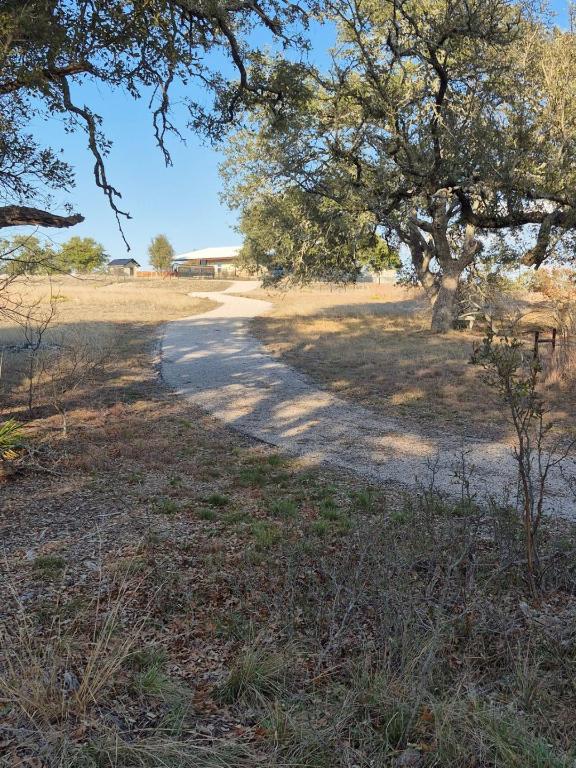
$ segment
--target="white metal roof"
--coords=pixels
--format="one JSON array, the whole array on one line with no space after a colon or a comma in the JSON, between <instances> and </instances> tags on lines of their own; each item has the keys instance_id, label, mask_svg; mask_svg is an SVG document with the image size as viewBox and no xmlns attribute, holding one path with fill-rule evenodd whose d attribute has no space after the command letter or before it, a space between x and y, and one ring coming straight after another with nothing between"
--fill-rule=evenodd
<instances>
[{"instance_id":1,"label":"white metal roof","mask_svg":"<svg viewBox=\"0 0 576 768\"><path fill-rule=\"evenodd\" d=\"M211 247L188 252L180 255L172 259L175 263L192 259L222 259L224 260L236 258L242 246L228 246L226 247Z\"/></svg>"}]
</instances>

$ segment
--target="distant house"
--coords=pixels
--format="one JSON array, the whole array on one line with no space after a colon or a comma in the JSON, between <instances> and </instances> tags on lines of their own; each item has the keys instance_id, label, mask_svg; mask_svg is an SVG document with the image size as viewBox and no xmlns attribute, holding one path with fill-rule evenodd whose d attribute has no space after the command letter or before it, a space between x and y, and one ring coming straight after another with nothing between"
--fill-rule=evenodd
<instances>
[{"instance_id":1,"label":"distant house","mask_svg":"<svg viewBox=\"0 0 576 768\"><path fill-rule=\"evenodd\" d=\"M181 276L192 276L221 277L234 276L236 272L235 261L242 246L231 246L229 247L212 247L188 252L176 257L173 261L174 270Z\"/></svg>"},{"instance_id":2,"label":"distant house","mask_svg":"<svg viewBox=\"0 0 576 768\"><path fill-rule=\"evenodd\" d=\"M118 276L134 277L140 267L139 263L133 259L129 258L127 259L115 259L110 261L107 266L108 273Z\"/></svg>"}]
</instances>

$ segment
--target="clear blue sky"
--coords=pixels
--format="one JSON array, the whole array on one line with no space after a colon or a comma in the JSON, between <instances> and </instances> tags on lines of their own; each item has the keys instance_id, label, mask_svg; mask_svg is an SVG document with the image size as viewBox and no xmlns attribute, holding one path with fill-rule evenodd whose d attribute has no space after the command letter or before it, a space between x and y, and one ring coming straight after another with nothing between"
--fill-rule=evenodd
<instances>
[{"instance_id":1,"label":"clear blue sky","mask_svg":"<svg viewBox=\"0 0 576 768\"><path fill-rule=\"evenodd\" d=\"M174 165L167 168L154 141L150 116L145 99L135 102L123 93L91 88L83 93L84 100L103 117L105 134L114 141L107 163L109 181L122 192L124 208L132 214L132 220L124 222L125 231L131 246L131 255L143 265L147 265L147 245L155 234L166 233L178 253L198 248L239 244L240 238L234 231L235 216L219 199L221 184L218 174L222 153L205 144L193 134L186 134L186 146L174 139L169 142ZM56 243L64 241L72 235L91 236L103 243L111 258L125 257L126 249L117 228L115 218L102 193L94 186L91 157L86 148L86 138L82 133L67 135L58 120L41 125L42 141L54 147L63 147L67 159L75 166L77 185L71 196L62 195L61 203L72 198L75 210L85 215L85 221L71 230L46 230L46 234ZM332 36L321 30L314 33L312 58L321 60ZM558 14L558 24L566 25L568 0L553 0L552 5Z\"/></svg>"}]
</instances>

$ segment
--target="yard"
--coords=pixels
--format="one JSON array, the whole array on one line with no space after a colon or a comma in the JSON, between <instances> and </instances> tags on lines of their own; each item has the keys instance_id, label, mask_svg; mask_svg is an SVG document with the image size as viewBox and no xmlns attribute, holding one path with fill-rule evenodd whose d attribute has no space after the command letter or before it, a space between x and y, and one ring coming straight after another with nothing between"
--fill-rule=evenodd
<instances>
[{"instance_id":1,"label":"yard","mask_svg":"<svg viewBox=\"0 0 576 768\"><path fill-rule=\"evenodd\" d=\"M42 347L71 345L90 353L94 357L100 356L103 362L113 361L117 384L119 371L123 370L127 382L132 378L132 359L140 356L152 333L157 335L163 322L209 309L213 304L207 300L190 298L187 293L196 290L222 290L230 284L223 281L169 281L165 280L119 282L108 277L91 277L80 278L63 277L50 279L33 278L11 287L11 294L33 308L30 320L14 323L0 319L0 346L3 350L3 371L0 380L0 392L6 408L10 400L15 408L21 407L27 382L29 358L27 343L35 344L43 326L43 320L55 312L42 339Z\"/></svg>"},{"instance_id":2,"label":"yard","mask_svg":"<svg viewBox=\"0 0 576 768\"><path fill-rule=\"evenodd\" d=\"M459 504L449 503L428 487L409 496L393 488L369 488L355 477L283 456L226 428L165 390L152 364L159 328L166 319L201 311L207 305L179 295L176 285L114 285L83 288L61 284L60 317L68 333L88 333L95 340L105 327L116 351L69 399L69 436L63 437L59 417L38 392L38 406L24 430L28 450L2 478L0 528L3 545L0 665L0 754L4 766L78 768L256 768L487 767L570 768L573 764L576 721L576 616L573 524L561 521L545 524L542 555L548 564L537 605L526 597L519 520L507 510L480 510L464 494ZM356 292L301 299L291 296L276 311L330 312L336 296L340 307L352 306L359 340L363 321L391 323L374 312L366 294ZM387 292L403 312L420 312L418 301ZM29 418L17 397L1 414ZM343 323L339 316L321 314L313 323ZM4 338L14 343L14 329L4 329ZM306 321L300 317L296 326L301 337Z\"/></svg>"},{"instance_id":3,"label":"yard","mask_svg":"<svg viewBox=\"0 0 576 768\"><path fill-rule=\"evenodd\" d=\"M253 329L271 354L280 357L334 393L404 422L410 428L431 434L445 430L460 435L496 438L509 434L501 403L482 380L482 371L469 364L473 346L482 340L482 331L454 331L439 335L429 331L430 313L426 300L415 291L390 285L362 284L355 287L335 289L320 286L284 292L261 291L262 297L274 302L274 311L253 321ZM547 375L542 388L552 419L564 430L575 428L576 388L574 379ZM551 322L534 297L519 296L517 300L525 317L525 325L542 323L543 329ZM534 337L528 332L524 337L530 346Z\"/></svg>"}]
</instances>

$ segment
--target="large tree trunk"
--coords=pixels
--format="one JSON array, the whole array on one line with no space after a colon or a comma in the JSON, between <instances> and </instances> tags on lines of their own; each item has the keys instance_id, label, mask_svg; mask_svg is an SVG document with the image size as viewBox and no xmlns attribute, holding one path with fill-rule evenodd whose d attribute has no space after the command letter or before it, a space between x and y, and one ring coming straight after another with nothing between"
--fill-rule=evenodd
<instances>
[{"instance_id":1,"label":"large tree trunk","mask_svg":"<svg viewBox=\"0 0 576 768\"><path fill-rule=\"evenodd\" d=\"M439 289L433 307L431 327L432 332L443 333L453 329L457 314L457 292L459 279L459 275L452 273L447 273L441 277Z\"/></svg>"}]
</instances>

